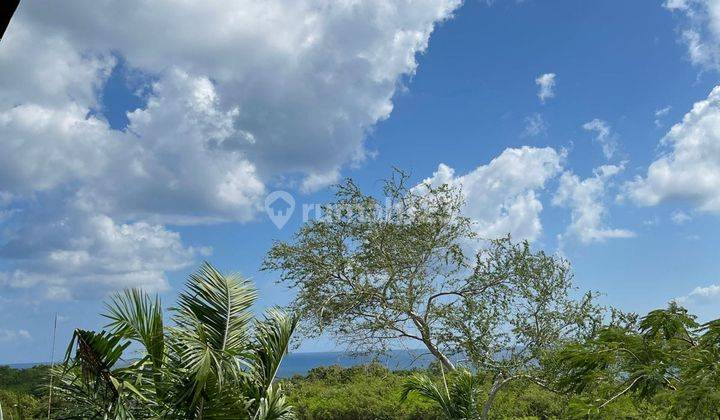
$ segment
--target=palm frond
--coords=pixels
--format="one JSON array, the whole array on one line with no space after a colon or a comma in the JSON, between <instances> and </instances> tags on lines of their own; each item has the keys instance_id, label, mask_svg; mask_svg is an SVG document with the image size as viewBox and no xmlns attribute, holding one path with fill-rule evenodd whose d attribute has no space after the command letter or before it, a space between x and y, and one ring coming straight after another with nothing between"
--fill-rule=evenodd
<instances>
[{"instance_id":1,"label":"palm frond","mask_svg":"<svg viewBox=\"0 0 720 420\"><path fill-rule=\"evenodd\" d=\"M267 389L265 394L260 400L257 410L253 419L258 420L290 420L295 419L292 406L289 403L283 394L279 385L272 384Z\"/></svg>"},{"instance_id":2,"label":"palm frond","mask_svg":"<svg viewBox=\"0 0 720 420\"><path fill-rule=\"evenodd\" d=\"M288 350L291 338L297 326L298 321L297 317L288 315L279 309L273 308L267 311L264 320L257 322L255 331L256 337L257 348L253 355L253 363L252 367L253 375L259 385L264 388L268 388L274 380L281 363Z\"/></svg>"},{"instance_id":3,"label":"palm frond","mask_svg":"<svg viewBox=\"0 0 720 420\"><path fill-rule=\"evenodd\" d=\"M106 327L112 328L113 333L138 342L142 344L156 370L161 367L165 349L162 309L159 297L152 298L146 293L138 289L130 289L114 295L106 305L107 312L103 315L111 321Z\"/></svg>"},{"instance_id":4,"label":"palm frond","mask_svg":"<svg viewBox=\"0 0 720 420\"><path fill-rule=\"evenodd\" d=\"M445 412L451 403L448 395L440 390L430 377L424 374L415 373L404 382L401 395L401 401L406 401L410 394L415 393L427 399L435 402L442 407Z\"/></svg>"},{"instance_id":5,"label":"palm frond","mask_svg":"<svg viewBox=\"0 0 720 420\"><path fill-rule=\"evenodd\" d=\"M102 378L109 383L109 378L107 378L111 370L120 359L124 350L130 345L129 341L121 342L124 338L104 331L98 333L91 331L76 329L72 337L66 353L65 364L71 364L79 366L86 377L95 378ZM72 352L76 344L77 346L74 359L72 356Z\"/></svg>"},{"instance_id":6,"label":"palm frond","mask_svg":"<svg viewBox=\"0 0 720 420\"><path fill-rule=\"evenodd\" d=\"M477 391L480 384L475 376L469 371L461 368L458 372L454 373L448 386L449 390L449 395L455 415L459 418L464 419L473 419L478 418L477 403Z\"/></svg>"},{"instance_id":7,"label":"palm frond","mask_svg":"<svg viewBox=\"0 0 720 420\"><path fill-rule=\"evenodd\" d=\"M115 368L131 341L124 341L123 336L104 331L99 333L77 329L74 333L67 351L64 366L53 375L58 377L58 383L52 388L73 403L71 410L78 417L97 417L119 419L134 419L133 411L149 410L153 404L131 381L136 375L125 368ZM144 408L137 408L135 400L148 405Z\"/></svg>"},{"instance_id":8,"label":"palm frond","mask_svg":"<svg viewBox=\"0 0 720 420\"><path fill-rule=\"evenodd\" d=\"M468 371L463 369L459 369L450 376L444 389L440 389L428 375L416 373L405 381L401 395L401 401L405 401L411 393L415 393L426 399L434 402L439 405L445 416L449 419L474 419L478 418L476 395L479 384L476 378Z\"/></svg>"},{"instance_id":9,"label":"palm frond","mask_svg":"<svg viewBox=\"0 0 720 420\"><path fill-rule=\"evenodd\" d=\"M262 320L255 321L251 309L257 295L251 284L238 275L223 275L206 262L188 281L186 289L179 297L177 309L172 307L174 326L165 326L160 300L136 289L114 295L107 305L108 332L76 330L68 347L64 365L53 369L53 375L59 379L53 387L61 398L71 403L63 407L63 418L95 418L116 419L149 418L199 418L216 419L243 418L284 420L293 418L292 409L275 380L281 361L287 353L291 337L297 325L297 318L276 309L270 309ZM146 355L128 365L120 366L121 357L132 341L143 345Z\"/></svg>"},{"instance_id":10,"label":"palm frond","mask_svg":"<svg viewBox=\"0 0 720 420\"><path fill-rule=\"evenodd\" d=\"M250 352L249 326L252 319L251 307L257 298L256 290L244 279L238 275L223 275L208 263L204 263L198 272L192 275L186 285L186 291L180 294L178 308L174 309L177 327L173 329L175 346L183 369L187 372L192 383L185 396L191 398L191 406L199 404L207 384L211 381L217 383L217 389L221 389L227 380L235 382L244 374L238 367L237 360L247 359Z\"/></svg>"},{"instance_id":11,"label":"palm frond","mask_svg":"<svg viewBox=\"0 0 720 420\"><path fill-rule=\"evenodd\" d=\"M257 298L256 292L249 282L237 274L223 275L208 263L204 263L198 272L192 275L186 285L187 290L180 295L177 321L183 326L193 328L201 324L203 331L203 338L209 348L216 351L234 354L241 354L247 349L248 337L248 329L252 314L249 310Z\"/></svg>"}]
</instances>

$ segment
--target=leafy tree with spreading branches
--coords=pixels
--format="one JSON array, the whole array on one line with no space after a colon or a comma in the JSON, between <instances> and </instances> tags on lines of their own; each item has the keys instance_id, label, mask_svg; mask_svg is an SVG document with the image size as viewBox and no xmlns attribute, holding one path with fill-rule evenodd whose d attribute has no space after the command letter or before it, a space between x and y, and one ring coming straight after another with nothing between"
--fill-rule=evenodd
<instances>
[{"instance_id":1,"label":"leafy tree with spreading branches","mask_svg":"<svg viewBox=\"0 0 720 420\"><path fill-rule=\"evenodd\" d=\"M422 347L436 357L446 372L455 371L457 361L494 375L493 386L485 397L481 417L487 417L496 393L513 380L526 380L543 383L541 363L545 354L568 340L587 336L599 324L600 312L591 293L577 295L568 263L563 259L532 249L527 242L515 243L508 237L484 241L476 235L472 221L463 215L464 198L461 190L452 186L423 183L409 188L406 174L397 172L383 184L383 201L365 193L350 179L338 186L335 201L322 206L322 217L306 222L289 242L276 242L267 255L262 268L280 272L280 280L297 291L293 309L303 316L302 332L312 336L328 332L354 352L381 352L395 346Z\"/></svg>"},{"instance_id":2,"label":"leafy tree with spreading branches","mask_svg":"<svg viewBox=\"0 0 720 420\"><path fill-rule=\"evenodd\" d=\"M631 396L636 402L667 406L672 417L692 419L720 419L720 320L715 320L701 325L696 321L696 317L675 302L671 302L667 308L652 311L638 321L612 323L600 329L588 340L568 345L558 353L558 372L557 387L566 393L579 395L571 406L577 416L600 416L616 401L623 396Z\"/></svg>"}]
</instances>

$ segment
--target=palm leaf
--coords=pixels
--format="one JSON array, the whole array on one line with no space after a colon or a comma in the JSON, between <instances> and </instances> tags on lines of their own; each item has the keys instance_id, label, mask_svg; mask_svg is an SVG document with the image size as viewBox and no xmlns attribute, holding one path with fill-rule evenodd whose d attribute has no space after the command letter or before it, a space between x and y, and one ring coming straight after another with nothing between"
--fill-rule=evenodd
<instances>
[{"instance_id":1,"label":"palm leaf","mask_svg":"<svg viewBox=\"0 0 720 420\"><path fill-rule=\"evenodd\" d=\"M133 401L136 397L146 403L150 403L128 379L134 377L132 373L127 375L125 369L115 367L120 360L125 349L130 345L130 341L124 341L123 336L104 331L99 333L77 329L74 333L67 351L64 366L58 374L59 381L56 387L59 393L75 403L77 415L81 417L85 416L121 419L129 419L134 418L132 411Z\"/></svg>"},{"instance_id":2,"label":"palm leaf","mask_svg":"<svg viewBox=\"0 0 720 420\"><path fill-rule=\"evenodd\" d=\"M260 403L253 419L258 420L288 420L295 419L292 407L282 393L280 386L272 384L266 391L265 395L261 398Z\"/></svg>"},{"instance_id":3,"label":"palm leaf","mask_svg":"<svg viewBox=\"0 0 720 420\"><path fill-rule=\"evenodd\" d=\"M105 316L109 321L110 332L96 332L76 330L68 347L63 368L57 368L58 383L54 387L60 396L73 403L63 408L65 418L94 418L117 419L146 418L190 418L219 419L251 418L259 420L284 420L293 418L292 409L275 380L280 365L288 350L291 337L297 325L297 318L276 309L270 309L262 320L255 321L251 309L256 299L256 292L248 282L238 275L223 275L207 263L188 279L186 290L178 298L178 308L172 308L174 327L164 326L160 300L136 289L114 295L108 303ZM133 341L142 345L146 353L141 359L123 367L117 367L124 351Z\"/></svg>"},{"instance_id":4,"label":"palm leaf","mask_svg":"<svg viewBox=\"0 0 720 420\"><path fill-rule=\"evenodd\" d=\"M173 329L175 345L182 368L187 371L191 384L184 396L191 399L190 403L193 408L201 402L206 386L209 382L216 382L218 391L222 389L225 381L236 382L243 373L238 367L237 359L248 358L250 351L249 326L252 319L250 309L257 297L255 289L248 282L238 275L223 275L206 262L198 272L192 275L186 285L187 290L179 295L179 307L174 310L177 327Z\"/></svg>"},{"instance_id":5,"label":"palm leaf","mask_svg":"<svg viewBox=\"0 0 720 420\"><path fill-rule=\"evenodd\" d=\"M275 308L268 310L263 321L256 322L256 338L257 348L253 356L252 370L255 378L260 385L266 388L270 386L274 380L282 360L287 353L292 335L297 326L298 320L296 316L290 316Z\"/></svg>"},{"instance_id":6,"label":"palm leaf","mask_svg":"<svg viewBox=\"0 0 720 420\"><path fill-rule=\"evenodd\" d=\"M406 401L410 394L415 393L425 398L438 404L445 413L451 412L451 402L447 393L441 391L436 385L431 378L424 374L415 373L404 382L401 395L401 401Z\"/></svg>"},{"instance_id":7,"label":"palm leaf","mask_svg":"<svg viewBox=\"0 0 720 420\"><path fill-rule=\"evenodd\" d=\"M478 382L468 370L460 369L450 377L442 390L438 387L430 377L424 374L415 373L404 382L401 397L401 401L405 401L411 393L415 393L426 399L434 402L439 405L445 416L450 419L474 419L478 418L476 395L477 393Z\"/></svg>"},{"instance_id":8,"label":"palm leaf","mask_svg":"<svg viewBox=\"0 0 720 420\"><path fill-rule=\"evenodd\" d=\"M165 349L162 307L157 296L153 299L146 293L138 289L130 289L112 296L110 302L106 304L107 313L103 315L111 321L107 326L112 328L112 332L141 343L149 356L151 361L156 369L161 368Z\"/></svg>"},{"instance_id":9,"label":"palm leaf","mask_svg":"<svg viewBox=\"0 0 720 420\"><path fill-rule=\"evenodd\" d=\"M254 390L251 407L254 411L254 419L292 419L292 408L281 393L278 387L273 384L282 360L287 353L292 335L298 323L297 317L288 315L278 309L273 308L267 311L265 319L256 323L255 333L256 337L256 348L251 358L251 365L250 369Z\"/></svg>"}]
</instances>

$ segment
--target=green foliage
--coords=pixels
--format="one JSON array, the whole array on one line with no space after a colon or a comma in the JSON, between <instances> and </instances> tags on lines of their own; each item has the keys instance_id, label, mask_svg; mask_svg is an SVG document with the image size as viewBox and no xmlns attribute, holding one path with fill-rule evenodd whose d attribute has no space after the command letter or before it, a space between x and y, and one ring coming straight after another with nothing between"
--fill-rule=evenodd
<instances>
[{"instance_id":1,"label":"green foliage","mask_svg":"<svg viewBox=\"0 0 720 420\"><path fill-rule=\"evenodd\" d=\"M277 242L268 253L262 268L280 271L281 280L293 287L297 293L293 309L303 316L305 334L314 335L329 332L352 351L382 351L399 342L422 344L449 372L456 369L450 355L459 354L472 369L493 372L494 380L486 395L480 417L486 419L496 395L513 381L523 379L541 383L545 380L543 363L547 355L566 343L587 337L600 325L602 309L595 305L593 293L580 293L574 288L569 264L561 258L531 249L529 242L515 243L508 237L482 242L462 212L464 201L461 190L450 186L425 183L412 187L406 185L407 177L399 172L384 183L384 209L379 199L365 193L350 179L339 185L334 202L323 207L324 218L307 221L290 242Z\"/></svg>"},{"instance_id":2,"label":"green foliage","mask_svg":"<svg viewBox=\"0 0 720 420\"><path fill-rule=\"evenodd\" d=\"M667 308L651 311L637 323L622 325L610 325L598 330L594 336L582 342L570 344L557 353L557 386L565 392L580 394L573 400L572 409L576 416L607 416L612 410L616 410L621 399L632 398L638 413L648 419L664 412L656 407L667 408L672 416L695 419L716 418L720 416L720 376L718 372L720 360L720 322L716 320L701 326L687 310L672 302Z\"/></svg>"},{"instance_id":3,"label":"green foliage","mask_svg":"<svg viewBox=\"0 0 720 420\"><path fill-rule=\"evenodd\" d=\"M479 381L472 373L464 369L460 369L442 376L442 385L437 385L429 375L418 373L414 374L404 382L401 400L406 400L410 394L415 393L426 399L434 402L440 407L443 414L446 418L455 420L468 419L476 419L480 417L477 401Z\"/></svg>"},{"instance_id":4,"label":"green foliage","mask_svg":"<svg viewBox=\"0 0 720 420\"><path fill-rule=\"evenodd\" d=\"M378 364L346 368L333 366L314 368L305 377L297 376L283 381L291 403L295 408L298 418L303 419L369 420L402 419L408 420L433 419L442 419L441 413L431 404L413 395L409 396L405 402L401 402L402 386L409 373L403 372L393 372Z\"/></svg>"},{"instance_id":5,"label":"green foliage","mask_svg":"<svg viewBox=\"0 0 720 420\"><path fill-rule=\"evenodd\" d=\"M21 391L13 391L5 389L0 389L0 406L5 420L14 419L34 419L46 416L46 406L42 404L42 400Z\"/></svg>"},{"instance_id":6,"label":"green foliage","mask_svg":"<svg viewBox=\"0 0 720 420\"><path fill-rule=\"evenodd\" d=\"M469 220L460 214L462 195L447 185L436 187L426 184L420 188L407 188L405 175L399 173L384 184L384 202L365 194L350 179L338 187L335 202L323 206L323 217L304 224L291 242L278 242L269 250L262 269L280 271L281 280L296 288L297 294L293 309L302 315L305 333L312 336L328 331L354 351L384 351L392 340L413 340L424 346L452 370L452 365L439 348L439 338L431 329L432 314L436 307L436 301L456 290L449 280L463 275L469 262L463 253L463 241L475 238Z\"/></svg>"},{"instance_id":7,"label":"green foliage","mask_svg":"<svg viewBox=\"0 0 720 420\"><path fill-rule=\"evenodd\" d=\"M35 397L40 397L44 392L43 386L47 383L49 370L49 366L43 365L39 365L25 369L15 369L8 366L0 366L0 389L17 392L18 393L31 395Z\"/></svg>"},{"instance_id":8,"label":"green foliage","mask_svg":"<svg viewBox=\"0 0 720 420\"><path fill-rule=\"evenodd\" d=\"M299 419L337 419L341 420L390 419L418 420L423 419L443 419L447 418L438 404L414 392L408 393L406 399L401 402L406 382L417 375L425 375L442 393L443 383L441 374L433 371L390 371L380 365L373 364L348 368L336 366L316 368L303 377L299 376L283 381L288 393L288 397L295 408ZM513 383L497 398L489 418L494 419L528 419L563 418L566 399L530 383ZM491 378L484 375L474 375L473 380L480 396L485 394L491 386Z\"/></svg>"},{"instance_id":9,"label":"green foliage","mask_svg":"<svg viewBox=\"0 0 720 420\"><path fill-rule=\"evenodd\" d=\"M110 331L95 332L76 330L70 343L64 365L56 369L58 397L67 402L58 413L61 417L130 419L135 418L250 418L261 420L294 418L292 411L274 378L287 349L298 320L276 309L269 310L264 319L255 320L250 309L256 299L256 292L248 282L236 275L223 275L206 263L189 280L184 291L180 294L178 307L172 309L174 326L164 326L160 301L134 289L115 295L107 306ZM126 366L121 366L122 356L133 341L145 352L141 358Z\"/></svg>"}]
</instances>

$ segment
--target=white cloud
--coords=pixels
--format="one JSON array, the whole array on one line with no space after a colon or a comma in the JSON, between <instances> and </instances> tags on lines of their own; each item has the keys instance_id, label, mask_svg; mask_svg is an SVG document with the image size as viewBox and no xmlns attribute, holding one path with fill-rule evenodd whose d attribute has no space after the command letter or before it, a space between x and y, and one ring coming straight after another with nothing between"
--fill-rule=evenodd
<instances>
[{"instance_id":1,"label":"white cloud","mask_svg":"<svg viewBox=\"0 0 720 420\"><path fill-rule=\"evenodd\" d=\"M714 88L706 100L695 103L691 111L684 116L683 121L673 126L660 143L666 150L664 154L651 163L644 177L639 176L634 180L626 184L624 195L630 197L637 205L650 206L673 199L686 200L692 203L701 211L719 213L720 209L720 86Z\"/></svg>"},{"instance_id":2,"label":"white cloud","mask_svg":"<svg viewBox=\"0 0 720 420\"><path fill-rule=\"evenodd\" d=\"M204 251L183 245L180 236L164 225L251 220L261 208L267 183L299 177L302 191L310 192L336 181L345 165L361 162L368 156L363 139L374 124L390 115L393 96L404 76L413 74L417 67L416 54L424 52L436 24L450 17L460 0L338 2L334 1L255 1L215 0L204 2L81 0L68 3L22 3L0 50L0 195L0 223L5 232L0 252L6 270L0 274L0 287L17 292L28 286L42 286L47 297L82 297L125 286L166 287L165 272L183 268ZM105 107L99 94L117 60L120 55L129 71L152 83L146 105L128 113L129 125L125 131L113 130L99 111Z\"/></svg>"},{"instance_id":3,"label":"white cloud","mask_svg":"<svg viewBox=\"0 0 720 420\"><path fill-rule=\"evenodd\" d=\"M85 203L108 212L120 208L123 213L146 217L162 222L168 221L186 223L213 217L220 219L245 221L250 220L258 209L265 192L264 184L259 178L256 167L239 148L250 143L245 132L235 126L238 108L222 109L221 100L213 84L206 77L193 77L179 70L171 70L155 86L146 108L129 113L129 133L124 143L135 146L124 150L126 157L119 165L108 167L104 173L123 177L123 182L108 183L102 181L82 187L77 196Z\"/></svg>"},{"instance_id":4,"label":"white cloud","mask_svg":"<svg viewBox=\"0 0 720 420\"><path fill-rule=\"evenodd\" d=\"M687 295L679 297L675 299L679 304L686 305L696 305L717 304L720 299L720 285L712 284L708 286L696 287Z\"/></svg>"},{"instance_id":5,"label":"white cloud","mask_svg":"<svg viewBox=\"0 0 720 420\"><path fill-rule=\"evenodd\" d=\"M654 123L656 127L662 127L663 123L662 118L668 115L672 108L671 106L666 106L666 107L656 110L654 113L655 118Z\"/></svg>"},{"instance_id":6,"label":"white cloud","mask_svg":"<svg viewBox=\"0 0 720 420\"><path fill-rule=\"evenodd\" d=\"M453 168L441 163L433 176L422 181L434 185L449 184L461 187L466 200L465 215L474 221L478 234L485 238L496 238L510 233L516 239L537 239L543 230L539 216L543 207L538 197L538 191L544 189L546 183L561 171L564 155L551 148L536 148L525 146L517 149L508 148L486 165L480 166L464 175L456 176Z\"/></svg>"},{"instance_id":7,"label":"white cloud","mask_svg":"<svg viewBox=\"0 0 720 420\"><path fill-rule=\"evenodd\" d=\"M6 109L19 104L40 104L52 106L67 106L73 102L89 108L97 105L97 92L115 64L115 60L110 54L85 54L63 35L54 31L37 32L38 28L23 22L24 9L29 8L30 4L22 4L3 38L3 45L0 51L0 93L0 108Z\"/></svg>"},{"instance_id":8,"label":"white cloud","mask_svg":"<svg viewBox=\"0 0 720 420\"><path fill-rule=\"evenodd\" d=\"M672 222L678 225L681 225L693 219L692 218L692 217L686 213L682 211L676 211L672 213L671 218Z\"/></svg>"},{"instance_id":9,"label":"white cloud","mask_svg":"<svg viewBox=\"0 0 720 420\"><path fill-rule=\"evenodd\" d=\"M525 119L525 127L521 135L523 137L534 137L546 134L548 126L542 114L536 113L526 118Z\"/></svg>"},{"instance_id":10,"label":"white cloud","mask_svg":"<svg viewBox=\"0 0 720 420\"><path fill-rule=\"evenodd\" d=\"M536 86L537 84L539 88L538 93L538 97L543 104L546 100L554 97L555 95L554 89L556 84L555 77L556 79L556 73L546 73L537 77L535 80Z\"/></svg>"},{"instance_id":11,"label":"white cloud","mask_svg":"<svg viewBox=\"0 0 720 420\"><path fill-rule=\"evenodd\" d=\"M8 193L23 194L53 189L66 184L100 176L116 151L115 146L119 145L118 133L110 132L107 123L96 118L86 118L89 109L72 102L63 108L42 106L34 104L24 104L0 111L0 134L3 140L0 144L0 188Z\"/></svg>"},{"instance_id":12,"label":"white cloud","mask_svg":"<svg viewBox=\"0 0 720 420\"><path fill-rule=\"evenodd\" d=\"M607 215L607 210L603 201L606 194L606 184L610 179L624 169L620 166L612 165L604 165L594 170L594 176L582 180L576 175L569 171L564 172L560 178L560 185L552 201L554 205L569 207L571 211L571 221L566 234L577 238L583 243L599 242L612 238L627 238L635 236L633 232L623 229L610 228L605 226L605 219Z\"/></svg>"},{"instance_id":13,"label":"white cloud","mask_svg":"<svg viewBox=\"0 0 720 420\"><path fill-rule=\"evenodd\" d=\"M611 159L616 151L617 147L617 141L615 136L612 132L608 123L602 120L596 118L582 125L584 126L581 127L587 131L596 132L595 140L601 145L603 153L606 159Z\"/></svg>"},{"instance_id":14,"label":"white cloud","mask_svg":"<svg viewBox=\"0 0 720 420\"><path fill-rule=\"evenodd\" d=\"M681 32L683 40L687 46L690 60L695 64L707 69L720 70L720 2L716 0L665 0L664 8L683 14L685 18L684 27Z\"/></svg>"},{"instance_id":15,"label":"white cloud","mask_svg":"<svg viewBox=\"0 0 720 420\"><path fill-rule=\"evenodd\" d=\"M141 222L119 224L106 215L88 214L75 210L57 214L62 209L54 209L53 215L26 213L18 217L25 218L5 233L6 241L0 248L0 257L12 264L13 269L0 273L0 285L15 293L27 292L32 295L56 299L97 297L109 291L127 287L142 287L152 290L163 290L167 288L167 280L164 273L187 267L197 256L207 254L209 249L187 247L182 244L179 234L169 231L162 226Z\"/></svg>"},{"instance_id":16,"label":"white cloud","mask_svg":"<svg viewBox=\"0 0 720 420\"><path fill-rule=\"evenodd\" d=\"M302 182L300 187L301 191L307 193L315 191L325 186L330 184L335 183L339 180L340 176L339 168L335 168L324 173L318 173L312 174L306 177Z\"/></svg>"},{"instance_id":17,"label":"white cloud","mask_svg":"<svg viewBox=\"0 0 720 420\"><path fill-rule=\"evenodd\" d=\"M119 52L131 67L149 74L159 74L174 66L189 74L214 80L223 107L240 109L234 124L252 134L257 140L253 146L225 144L245 151L263 176L280 173L295 173L329 179L328 173L349 162L363 161L366 154L363 144L364 133L376 122L389 116L393 106L391 100L402 75L412 74L417 66L415 54L424 51L436 23L449 17L461 1L449 0L339 2L335 1L251 1L217 0L202 2L146 2L135 0L118 3L112 0L81 0L67 4L51 3L42 5L29 3L22 8L14 25L26 25L38 34L63 32L69 43L82 51Z\"/></svg>"}]
</instances>

